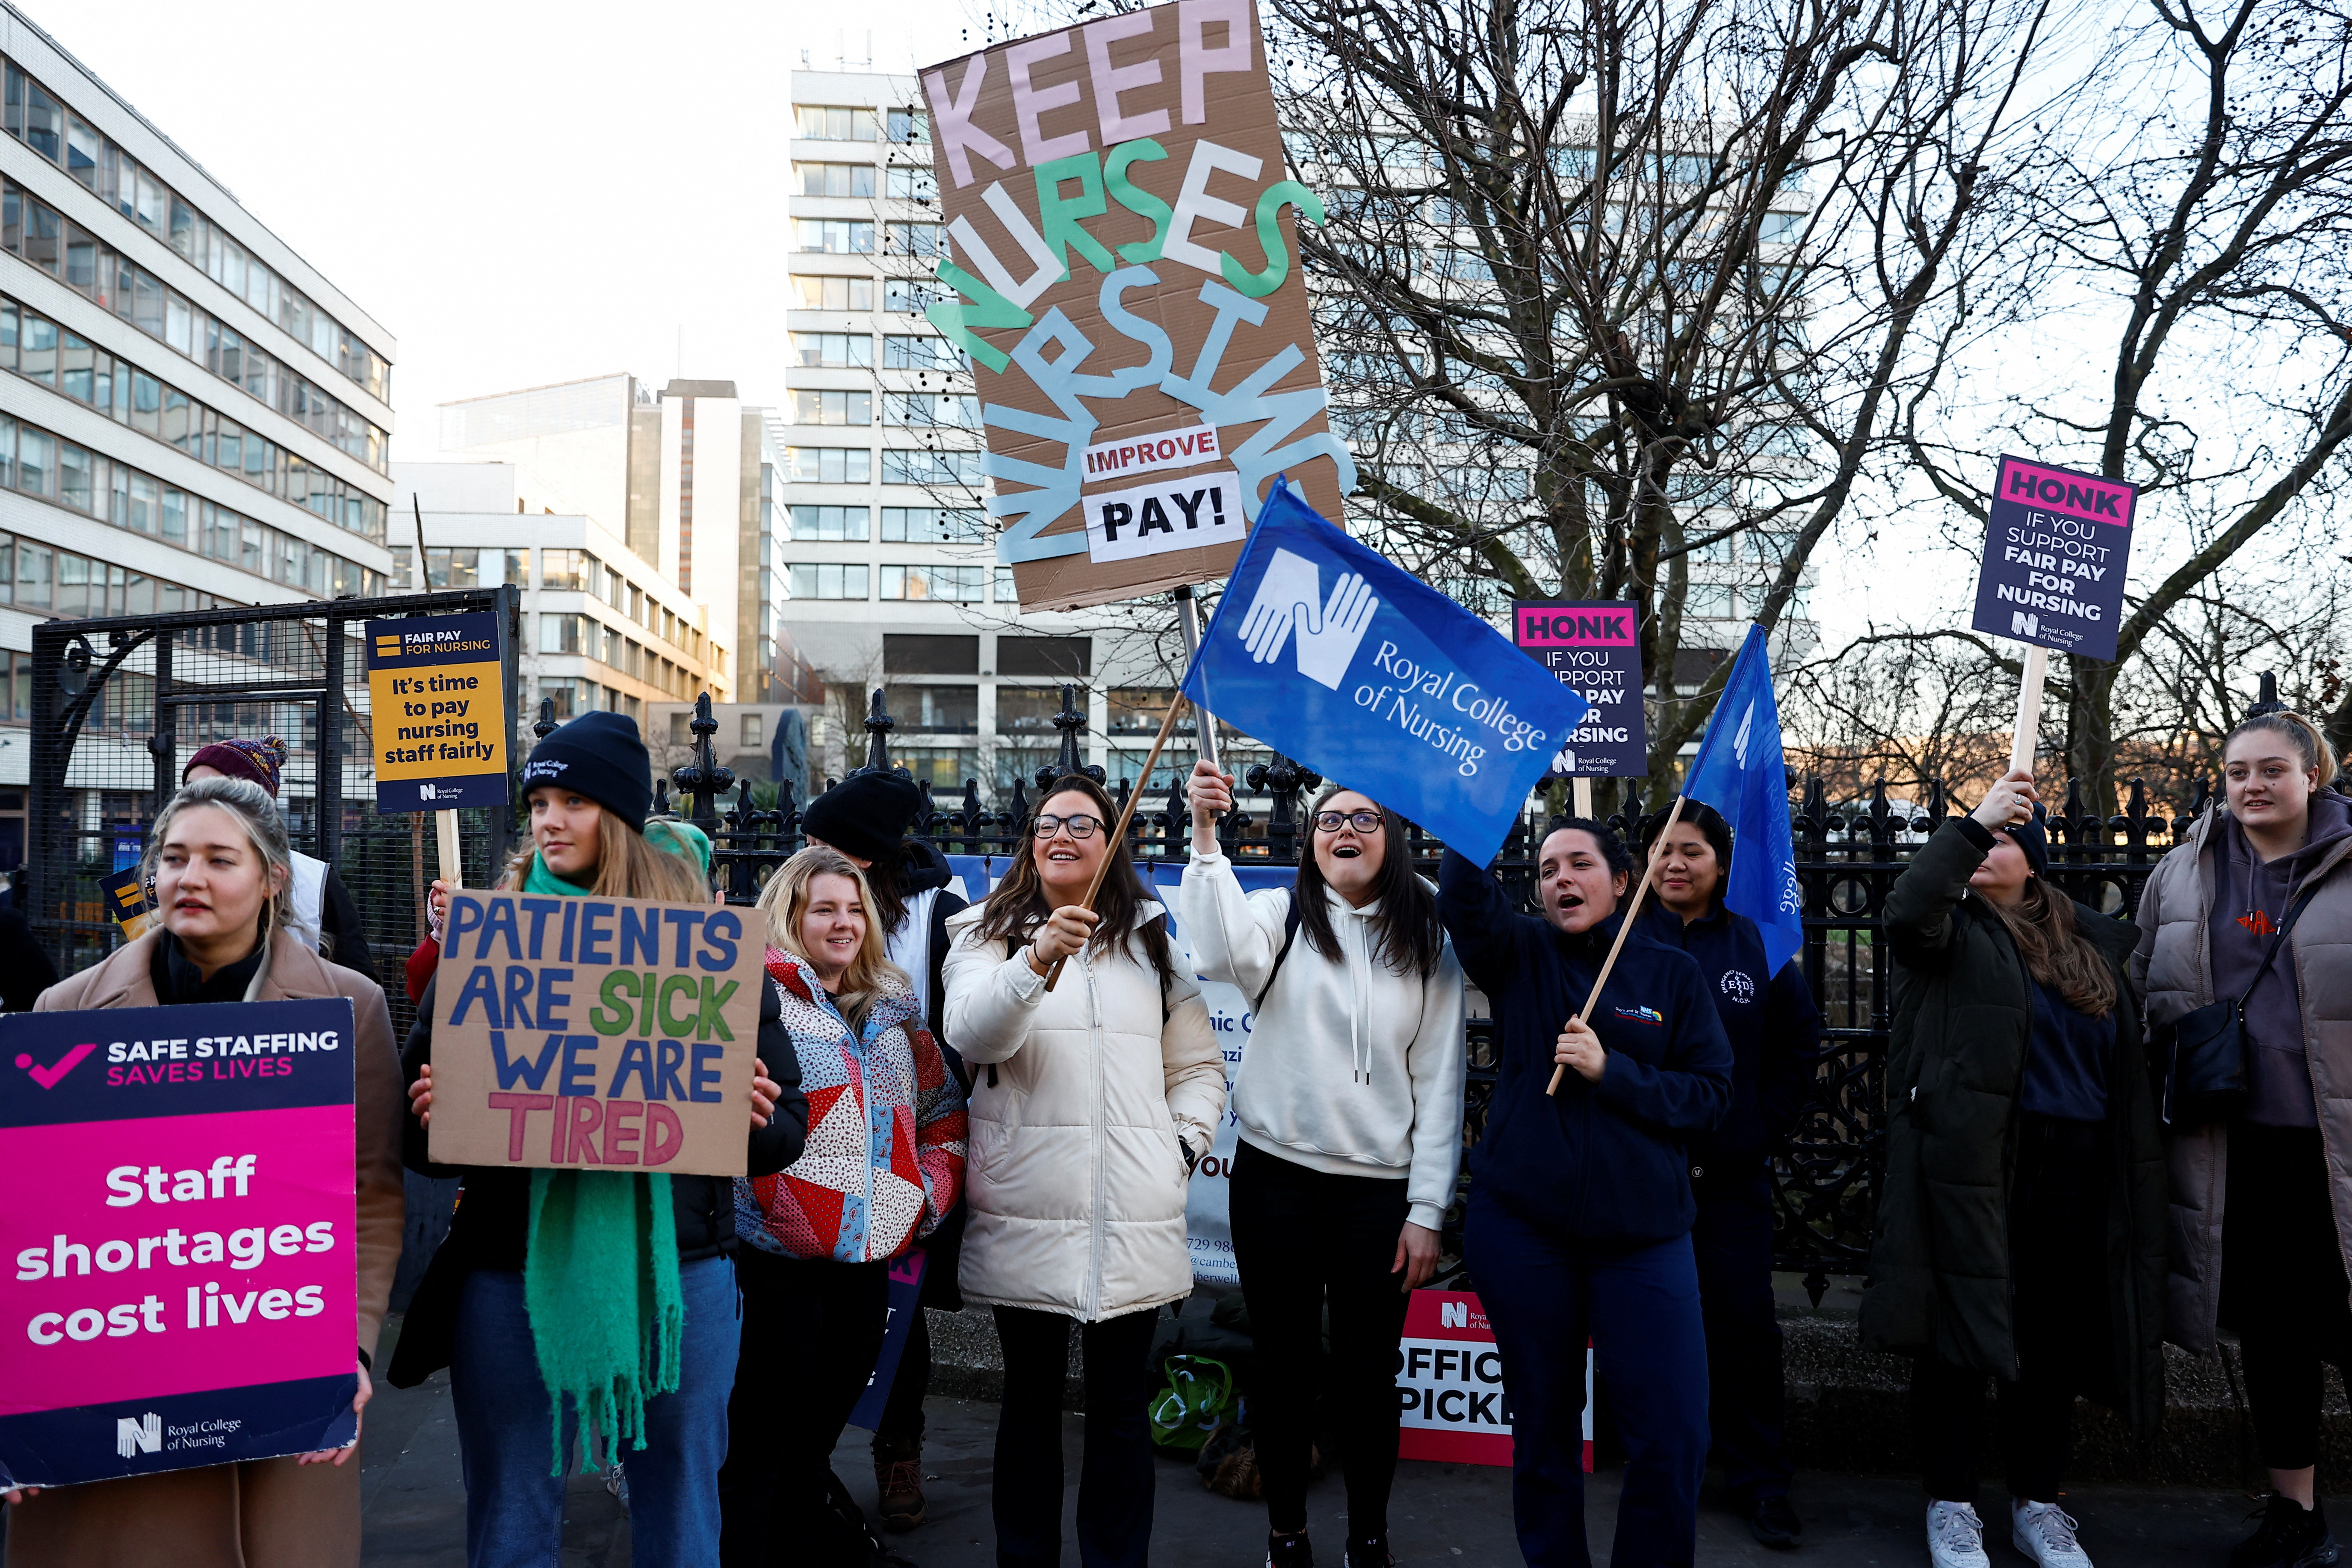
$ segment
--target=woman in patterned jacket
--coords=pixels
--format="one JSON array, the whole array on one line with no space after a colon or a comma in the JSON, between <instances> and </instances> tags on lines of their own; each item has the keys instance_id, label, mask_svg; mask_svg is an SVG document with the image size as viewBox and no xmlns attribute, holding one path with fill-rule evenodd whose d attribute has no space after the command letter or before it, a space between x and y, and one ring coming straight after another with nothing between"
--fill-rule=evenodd
<instances>
[{"instance_id":1,"label":"woman in patterned jacket","mask_svg":"<svg viewBox=\"0 0 2352 1568\"><path fill-rule=\"evenodd\" d=\"M737 1181L738 1271L742 1293L742 1341L729 1412L729 1455L720 1473L721 1563L729 1567L771 1562L780 1529L801 1537L794 1558L818 1563L867 1561L867 1537L829 1466L832 1450L866 1386L886 1333L888 1264L929 1234L954 1205L962 1181L967 1132L964 1094L927 1027L909 977L889 962L864 875L836 850L811 847L776 871L758 900L769 921L767 967L795 1047L810 1118L806 1149L781 1175Z\"/></svg>"}]
</instances>

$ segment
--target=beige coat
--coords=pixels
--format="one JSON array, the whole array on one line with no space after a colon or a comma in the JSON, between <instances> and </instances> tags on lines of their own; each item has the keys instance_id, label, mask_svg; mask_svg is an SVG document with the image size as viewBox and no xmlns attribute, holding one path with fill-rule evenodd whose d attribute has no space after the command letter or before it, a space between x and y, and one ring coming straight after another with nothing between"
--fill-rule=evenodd
<instances>
[{"instance_id":1,"label":"beige coat","mask_svg":"<svg viewBox=\"0 0 2352 1568\"><path fill-rule=\"evenodd\" d=\"M298 1466L292 1457L173 1471L47 1490L9 1511L5 1568L355 1568L360 1559L360 1457L356 1451L341 1465ZM399 1121L404 1096L383 993L374 983L291 942L277 942L257 1001L349 998L355 1016L358 1348L373 1356L402 1245L405 1200L398 1154ZM152 932L41 994L38 1012L157 1006L149 964L160 934Z\"/></svg>"},{"instance_id":2,"label":"beige coat","mask_svg":"<svg viewBox=\"0 0 2352 1568\"><path fill-rule=\"evenodd\" d=\"M1003 942L977 937L982 907L949 920L953 941L945 965L945 1032L974 1072L967 1174L970 1212L959 1282L968 1301L1055 1312L1089 1322L1158 1306L1189 1295L1192 1276L1185 1215L1188 1178L1178 1140L1204 1154L1225 1106L1224 1065L1196 984L1181 965L1164 997L1155 972L1140 955L1082 953L1070 961L1051 994L1021 952L1008 959ZM1161 905L1143 901L1139 921L1161 919Z\"/></svg>"},{"instance_id":3,"label":"beige coat","mask_svg":"<svg viewBox=\"0 0 2352 1568\"><path fill-rule=\"evenodd\" d=\"M2339 1248L2352 1258L2352 876L2345 870L2352 845L2348 840L2310 874L2323 884L2294 926L2278 963L2293 963L2302 1002L2305 1050L2326 1158ZM2223 810L2217 805L2158 865L2146 887L2135 921L2141 931L2129 971L2150 1031L2214 1000L2208 920L2215 890L2205 850ZM2167 1305L2167 1337L2192 1352L2208 1352L2216 1343L2227 1185L2227 1127L2217 1125L2172 1132L2168 1142L2172 1258Z\"/></svg>"}]
</instances>

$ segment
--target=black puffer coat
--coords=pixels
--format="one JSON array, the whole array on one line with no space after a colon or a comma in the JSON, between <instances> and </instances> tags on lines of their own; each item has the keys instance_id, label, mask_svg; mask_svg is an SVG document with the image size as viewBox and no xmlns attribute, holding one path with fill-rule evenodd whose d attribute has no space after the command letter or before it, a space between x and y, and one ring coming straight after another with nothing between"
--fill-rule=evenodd
<instances>
[{"instance_id":1,"label":"black puffer coat","mask_svg":"<svg viewBox=\"0 0 2352 1568\"><path fill-rule=\"evenodd\" d=\"M1967 882L1992 845L1990 832L1966 817L1943 826L1896 881L1885 908L1885 932L1895 956L1893 1041L1887 1066L1886 1160L1860 1317L1865 1347L1909 1354L1930 1351L1954 1364L2014 1380L2019 1371L2013 1334L2009 1210L2021 1086L2032 1027L2034 993L2022 960L2000 919L1968 892ZM2136 1047L2143 1034L2124 967L2137 935L2134 926L2074 904L2078 929L2108 960L2117 982L2116 1057L2109 1077L2108 1118L2100 1146L2112 1170L2106 1245L2110 1354L2080 1369L2075 1391L2121 1412L2145 1434L2163 1411L2160 1347L2167 1262L2167 1189L2155 1095Z\"/></svg>"}]
</instances>

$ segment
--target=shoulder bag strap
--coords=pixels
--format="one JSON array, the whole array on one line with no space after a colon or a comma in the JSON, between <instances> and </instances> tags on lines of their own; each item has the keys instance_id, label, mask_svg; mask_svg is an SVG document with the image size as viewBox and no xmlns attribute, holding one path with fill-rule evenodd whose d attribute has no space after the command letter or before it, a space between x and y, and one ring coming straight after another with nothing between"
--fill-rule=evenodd
<instances>
[{"instance_id":1,"label":"shoulder bag strap","mask_svg":"<svg viewBox=\"0 0 2352 1568\"><path fill-rule=\"evenodd\" d=\"M1285 918L1285 934L1265 984L1252 1000L1253 1012L1261 1009L1297 936L1303 917L1298 894L1294 887Z\"/></svg>"}]
</instances>

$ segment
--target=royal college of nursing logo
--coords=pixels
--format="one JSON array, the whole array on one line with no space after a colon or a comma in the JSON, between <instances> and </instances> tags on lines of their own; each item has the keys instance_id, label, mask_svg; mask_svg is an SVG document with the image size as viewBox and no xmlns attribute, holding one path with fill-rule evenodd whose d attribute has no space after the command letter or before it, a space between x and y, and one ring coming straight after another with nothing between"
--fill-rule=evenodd
<instances>
[{"instance_id":1,"label":"royal college of nursing logo","mask_svg":"<svg viewBox=\"0 0 2352 1568\"><path fill-rule=\"evenodd\" d=\"M1328 600L1321 594L1319 570L1316 563L1285 549L1276 549L1239 627L1239 635L1256 663L1272 663L1295 631L1297 638L1295 657L1298 673L1337 691L1381 603L1359 573L1342 573Z\"/></svg>"},{"instance_id":2,"label":"royal college of nursing logo","mask_svg":"<svg viewBox=\"0 0 2352 1568\"><path fill-rule=\"evenodd\" d=\"M151 1454L160 1452L162 1441L162 1426L159 1413L150 1411L138 1417L122 1417L116 1420L116 1445L119 1457L128 1459L142 1453Z\"/></svg>"}]
</instances>

